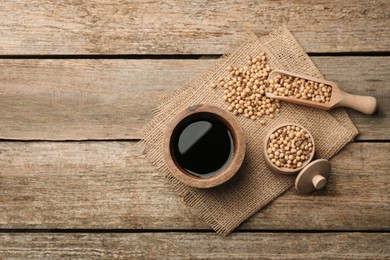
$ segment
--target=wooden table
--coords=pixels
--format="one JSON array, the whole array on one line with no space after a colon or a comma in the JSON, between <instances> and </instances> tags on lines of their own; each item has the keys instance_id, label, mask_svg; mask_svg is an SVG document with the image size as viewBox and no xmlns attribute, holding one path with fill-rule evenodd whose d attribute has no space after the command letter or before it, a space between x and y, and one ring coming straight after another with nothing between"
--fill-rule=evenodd
<instances>
[{"instance_id":1,"label":"wooden table","mask_svg":"<svg viewBox=\"0 0 390 260\"><path fill-rule=\"evenodd\" d=\"M373 1L290 1L161 1L3 0L0 6L0 258L142 258L360 258L390 258L390 204L389 200L390 162L390 6L387 0ZM155 106L155 99L171 91L210 65L233 45L250 28L260 37L283 24L287 25L307 51L327 79L335 81L348 92L375 96L378 100L378 110L372 117L348 110L361 135L331 160L334 172L326 189L309 196L298 196L292 189L246 222L229 237L218 236L190 209L183 206L164 178L137 151L140 130L152 117L151 111Z\"/></svg>"}]
</instances>

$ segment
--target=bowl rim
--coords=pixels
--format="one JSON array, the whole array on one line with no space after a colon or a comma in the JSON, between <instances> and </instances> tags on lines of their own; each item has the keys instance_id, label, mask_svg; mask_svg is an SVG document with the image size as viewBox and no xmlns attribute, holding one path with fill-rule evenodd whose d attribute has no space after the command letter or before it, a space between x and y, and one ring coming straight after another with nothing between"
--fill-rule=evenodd
<instances>
[{"instance_id":1,"label":"bowl rim","mask_svg":"<svg viewBox=\"0 0 390 260\"><path fill-rule=\"evenodd\" d=\"M266 136L264 140L263 151L264 157L267 164L273 171L283 174L295 174L297 173L307 166L313 159L315 152L315 142L313 137L309 130L305 127L300 124L296 123L283 123L279 125L278 125L267 132ZM309 135L311 139L313 144L313 148L311 153L309 159L304 162L301 167L293 169L283 167L279 167L273 164L268 156L268 146L270 139L271 134L272 134L277 130L281 128L287 126L297 126L306 131Z\"/></svg>"},{"instance_id":2,"label":"bowl rim","mask_svg":"<svg viewBox=\"0 0 390 260\"><path fill-rule=\"evenodd\" d=\"M223 109L218 107L206 104L201 104L188 107L181 111L171 119L167 125L164 137L164 158L167 166L171 173L180 181L186 185L198 188L211 188L220 185L233 177L236 173L242 164L245 156L245 151L246 147L244 133L242 127L234 116L234 115ZM207 178L203 178L193 175L186 171L177 163L172 154L171 140L174 132L181 123L190 117L202 113L207 113L221 120L228 128L232 136L234 144L234 149L231 161L218 173Z\"/></svg>"}]
</instances>

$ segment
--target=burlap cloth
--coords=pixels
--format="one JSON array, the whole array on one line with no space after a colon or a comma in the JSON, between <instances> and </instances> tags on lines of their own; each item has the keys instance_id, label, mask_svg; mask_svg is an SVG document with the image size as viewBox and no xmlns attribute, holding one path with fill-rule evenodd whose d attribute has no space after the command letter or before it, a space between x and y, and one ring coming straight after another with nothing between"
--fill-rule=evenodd
<instances>
[{"instance_id":1,"label":"burlap cloth","mask_svg":"<svg viewBox=\"0 0 390 260\"><path fill-rule=\"evenodd\" d=\"M356 136L358 132L346 113L344 109L335 109L330 112L284 103L279 114L275 114L275 119L266 118L267 123L264 127L260 125L259 120L253 121L242 116L236 117L244 129L247 146L246 155L243 165L237 174L228 182L218 187L209 189L198 189L189 187L176 180L169 171L163 159L163 137L166 124L180 111L189 106L197 104L210 104L227 109L228 104L222 100L223 92L222 88L213 89L209 86L220 77L228 77L226 67L230 65L240 67L245 66L247 55L255 56L265 50L271 69L282 69L320 78L324 78L301 46L287 28L283 27L260 39L251 33L228 54L216 61L215 65L205 71L173 93L162 99L158 107L154 112L154 118L142 131L143 136L144 150L148 159L160 172L165 174L168 180L183 199L185 204L191 207L218 233L224 235L228 234L245 220L279 196L293 185L296 176L288 176L274 173L266 166L263 156L263 139L267 131L279 124L289 122L302 124L312 133L316 146L315 157L328 159L334 155Z\"/></svg>"}]
</instances>

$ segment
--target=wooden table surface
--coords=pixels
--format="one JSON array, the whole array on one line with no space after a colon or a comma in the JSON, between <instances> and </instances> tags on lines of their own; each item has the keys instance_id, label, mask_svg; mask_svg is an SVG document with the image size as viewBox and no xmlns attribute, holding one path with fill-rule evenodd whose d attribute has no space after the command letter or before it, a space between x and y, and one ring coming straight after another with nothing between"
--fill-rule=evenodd
<instances>
[{"instance_id":1,"label":"wooden table surface","mask_svg":"<svg viewBox=\"0 0 390 260\"><path fill-rule=\"evenodd\" d=\"M353 258L370 259L390 257L390 188L390 5L387 0L371 1L334 0L308 1L163 1L9 0L3 0L0 6L0 258L109 258L276 258ZM292 189L247 221L228 237L217 236L192 210L183 206L164 178L137 151L140 130L152 117L151 111L155 106L155 99L171 91L210 65L225 52L249 29L262 36L284 24L291 30L327 79L337 82L343 89L351 93L376 96L379 110L372 116L348 110L361 135L331 160L334 172L326 188L309 196L299 196Z\"/></svg>"}]
</instances>

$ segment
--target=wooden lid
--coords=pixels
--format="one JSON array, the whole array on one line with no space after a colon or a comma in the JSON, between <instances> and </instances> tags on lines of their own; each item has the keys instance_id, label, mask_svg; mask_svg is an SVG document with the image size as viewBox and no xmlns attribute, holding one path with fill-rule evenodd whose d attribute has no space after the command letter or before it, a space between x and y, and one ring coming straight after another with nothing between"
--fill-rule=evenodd
<instances>
[{"instance_id":1,"label":"wooden lid","mask_svg":"<svg viewBox=\"0 0 390 260\"><path fill-rule=\"evenodd\" d=\"M317 189L320 189L324 187L331 172L331 165L329 161L325 159L319 159L312 162L305 167L298 175L295 182L295 187L297 191L301 194L307 194Z\"/></svg>"},{"instance_id":2,"label":"wooden lid","mask_svg":"<svg viewBox=\"0 0 390 260\"><path fill-rule=\"evenodd\" d=\"M240 125L234 116L226 110L214 106L206 105L195 105L185 109L179 113L168 123L164 138L164 158L168 167L171 172L178 180L187 185L198 188L209 188L217 186L225 182L234 176L242 164L245 154L245 149L246 147L244 134ZM227 126L232 136L234 144L234 149L232 158L229 164L223 169L215 175L205 178L199 177L191 174L182 168L176 161L172 155L171 138L177 126L184 120L191 116L195 116L202 113L207 113L218 119Z\"/></svg>"}]
</instances>

